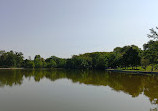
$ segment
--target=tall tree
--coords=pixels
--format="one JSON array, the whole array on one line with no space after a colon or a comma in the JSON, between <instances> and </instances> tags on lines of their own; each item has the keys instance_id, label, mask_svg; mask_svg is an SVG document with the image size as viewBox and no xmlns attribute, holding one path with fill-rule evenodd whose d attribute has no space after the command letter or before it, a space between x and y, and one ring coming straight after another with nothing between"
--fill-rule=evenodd
<instances>
[{"instance_id":1,"label":"tall tree","mask_svg":"<svg viewBox=\"0 0 158 111\"><path fill-rule=\"evenodd\" d=\"M143 45L144 51L144 57L148 59L149 59L150 63L151 65L152 63L152 72L154 69L154 65L158 63L158 41L156 41L150 40L149 42Z\"/></svg>"},{"instance_id":2,"label":"tall tree","mask_svg":"<svg viewBox=\"0 0 158 111\"><path fill-rule=\"evenodd\" d=\"M35 68L42 68L43 66L43 64L42 59L40 55L36 55L34 59Z\"/></svg>"}]
</instances>

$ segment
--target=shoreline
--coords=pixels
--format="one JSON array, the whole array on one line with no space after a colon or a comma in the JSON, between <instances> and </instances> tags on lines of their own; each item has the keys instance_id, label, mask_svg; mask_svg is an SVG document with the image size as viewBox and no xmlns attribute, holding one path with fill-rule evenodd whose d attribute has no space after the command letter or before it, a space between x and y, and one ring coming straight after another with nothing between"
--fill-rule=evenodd
<instances>
[{"instance_id":1,"label":"shoreline","mask_svg":"<svg viewBox=\"0 0 158 111\"><path fill-rule=\"evenodd\" d=\"M15 69L26 69L24 68L0 68L0 71L2 69L6 69L10 70Z\"/></svg>"},{"instance_id":2,"label":"shoreline","mask_svg":"<svg viewBox=\"0 0 158 111\"><path fill-rule=\"evenodd\" d=\"M0 68L0 70L8 70L21 69L25 69L23 70L28 69L29 71L29 69L33 70L40 69L64 69L62 68Z\"/></svg>"},{"instance_id":3,"label":"shoreline","mask_svg":"<svg viewBox=\"0 0 158 111\"><path fill-rule=\"evenodd\" d=\"M130 71L126 70L122 70L112 69L105 69L105 71L110 72L114 72L123 73L136 74L158 74L158 72L153 72L149 71L151 72L147 71L132 71L128 70ZM0 70L10 70L23 69L33 69L31 68L0 68ZM50 68L40 68L43 69L52 69ZM61 68L52 68L55 69L63 69ZM35 67L35 69L36 69L36 68ZM38 68L37 67L37 69L38 69ZM73 69L72 68L72 70L73 70Z\"/></svg>"}]
</instances>

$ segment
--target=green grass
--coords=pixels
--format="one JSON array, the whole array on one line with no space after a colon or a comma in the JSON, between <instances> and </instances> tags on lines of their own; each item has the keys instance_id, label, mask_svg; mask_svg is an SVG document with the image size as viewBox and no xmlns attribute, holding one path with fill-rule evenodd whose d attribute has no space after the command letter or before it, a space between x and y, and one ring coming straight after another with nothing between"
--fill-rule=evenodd
<instances>
[{"instance_id":1,"label":"green grass","mask_svg":"<svg viewBox=\"0 0 158 111\"><path fill-rule=\"evenodd\" d=\"M137 69L132 69L132 67L129 67L125 69L126 68L120 68L120 67L116 69L118 70L131 71L142 71L151 72L152 66L150 65L148 66L147 66L146 70L141 67L143 66L138 66ZM153 72L158 72L158 68L156 71L154 68Z\"/></svg>"}]
</instances>

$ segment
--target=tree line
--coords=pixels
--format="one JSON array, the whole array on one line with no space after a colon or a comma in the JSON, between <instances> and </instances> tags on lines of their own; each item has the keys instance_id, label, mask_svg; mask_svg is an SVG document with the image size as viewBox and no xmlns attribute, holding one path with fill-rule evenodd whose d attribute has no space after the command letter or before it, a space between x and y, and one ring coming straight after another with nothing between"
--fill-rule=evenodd
<instances>
[{"instance_id":1,"label":"tree line","mask_svg":"<svg viewBox=\"0 0 158 111\"><path fill-rule=\"evenodd\" d=\"M74 55L70 58L66 59L53 56L50 57L45 59L40 56L41 55L36 55L33 60L29 59L24 59L23 53L21 52L17 52L11 51L7 52L2 50L0 52L0 67L15 67L34 68L59 68L78 69L105 69L110 68L125 67L123 68L132 67L132 69L138 68L136 67L138 66L142 66L145 70L148 65L152 65L152 70L154 70L154 67L157 66L158 62L158 34L154 29L150 29L151 33L147 35L150 38L154 38L143 45L143 50L137 46L135 45L130 45L122 47L117 47L111 52L95 52L82 54L78 55ZM156 29L158 29L157 26Z\"/></svg>"}]
</instances>

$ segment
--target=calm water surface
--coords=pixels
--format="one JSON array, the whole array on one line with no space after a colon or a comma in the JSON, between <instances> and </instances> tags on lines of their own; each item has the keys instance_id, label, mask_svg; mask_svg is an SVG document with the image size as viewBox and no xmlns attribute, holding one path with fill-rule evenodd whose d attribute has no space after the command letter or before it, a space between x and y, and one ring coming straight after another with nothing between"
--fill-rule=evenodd
<instances>
[{"instance_id":1,"label":"calm water surface","mask_svg":"<svg viewBox=\"0 0 158 111\"><path fill-rule=\"evenodd\" d=\"M0 70L0 111L158 111L158 105L157 107L158 102L157 97L158 99L158 75L142 75L113 73L109 73L104 71L89 71L67 70Z\"/></svg>"}]
</instances>

